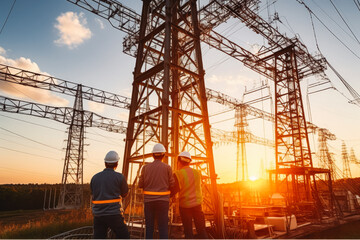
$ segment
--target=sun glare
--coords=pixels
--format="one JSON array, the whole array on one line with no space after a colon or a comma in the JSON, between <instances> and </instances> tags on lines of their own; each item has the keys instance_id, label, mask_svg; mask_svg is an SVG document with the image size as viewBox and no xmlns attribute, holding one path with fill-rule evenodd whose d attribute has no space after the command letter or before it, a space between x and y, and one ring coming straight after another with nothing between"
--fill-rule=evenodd
<instances>
[{"instance_id":1,"label":"sun glare","mask_svg":"<svg viewBox=\"0 0 360 240\"><path fill-rule=\"evenodd\" d=\"M252 181L254 181L258 179L258 177L256 176L251 176L248 178Z\"/></svg>"}]
</instances>

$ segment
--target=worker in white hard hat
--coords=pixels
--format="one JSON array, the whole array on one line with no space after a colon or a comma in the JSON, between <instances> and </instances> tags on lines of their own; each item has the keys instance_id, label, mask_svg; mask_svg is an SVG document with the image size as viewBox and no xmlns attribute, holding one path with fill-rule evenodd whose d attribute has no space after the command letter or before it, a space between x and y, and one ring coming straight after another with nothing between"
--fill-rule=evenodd
<instances>
[{"instance_id":1,"label":"worker in white hard hat","mask_svg":"<svg viewBox=\"0 0 360 240\"><path fill-rule=\"evenodd\" d=\"M197 234L197 238L209 238L206 231L204 214L201 207L202 202L201 177L202 177L201 172L190 167L190 164L192 160L191 154L185 151L180 153L177 159L177 171L175 171L174 176L175 184L172 190L171 195L172 196L179 192L179 210L184 229L185 239L194 239L193 229L192 224L193 219L195 224Z\"/></svg>"},{"instance_id":2,"label":"worker in white hard hat","mask_svg":"<svg viewBox=\"0 0 360 240\"><path fill-rule=\"evenodd\" d=\"M155 221L158 223L159 238L164 239L168 239L168 215L170 195L170 190L174 184L174 180L171 167L161 161L165 158L166 149L160 142L153 147L152 153L154 161L143 166L139 180L139 187L143 188L144 198L144 207L146 230L146 239L153 239Z\"/></svg>"},{"instance_id":3,"label":"worker in white hard hat","mask_svg":"<svg viewBox=\"0 0 360 240\"><path fill-rule=\"evenodd\" d=\"M94 239L103 239L107 237L108 227L112 230L116 237L120 239L128 239L130 236L121 211L121 198L124 198L128 192L128 185L124 176L124 175L115 171L118 165L119 157L116 151L109 151L104 158L106 168L102 171L94 175L91 180L90 185L92 196L92 210L94 217Z\"/></svg>"}]
</instances>

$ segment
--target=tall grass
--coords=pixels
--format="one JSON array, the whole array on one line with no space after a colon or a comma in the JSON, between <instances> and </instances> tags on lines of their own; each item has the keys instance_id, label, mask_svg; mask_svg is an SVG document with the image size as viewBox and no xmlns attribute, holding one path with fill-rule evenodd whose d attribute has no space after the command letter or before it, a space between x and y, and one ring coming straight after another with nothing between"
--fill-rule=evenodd
<instances>
[{"instance_id":1,"label":"tall grass","mask_svg":"<svg viewBox=\"0 0 360 240\"><path fill-rule=\"evenodd\" d=\"M84 226L93 225L93 217L90 209L83 209L81 210L62 210L44 211L41 217L34 220L30 220L26 223L14 223L8 224L4 221L0 223L0 238L15 239L22 239L24 238L31 239L47 238L61 233L67 231Z\"/></svg>"}]
</instances>

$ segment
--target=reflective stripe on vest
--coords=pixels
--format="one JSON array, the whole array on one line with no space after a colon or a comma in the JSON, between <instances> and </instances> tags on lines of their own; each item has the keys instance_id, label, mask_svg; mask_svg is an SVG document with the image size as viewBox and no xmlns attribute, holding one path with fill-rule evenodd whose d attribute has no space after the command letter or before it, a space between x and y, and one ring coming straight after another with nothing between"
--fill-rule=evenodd
<instances>
[{"instance_id":1,"label":"reflective stripe on vest","mask_svg":"<svg viewBox=\"0 0 360 240\"><path fill-rule=\"evenodd\" d=\"M142 192L146 195L170 195L170 191L162 192L156 192L148 191L144 191Z\"/></svg>"},{"instance_id":2,"label":"reflective stripe on vest","mask_svg":"<svg viewBox=\"0 0 360 240\"><path fill-rule=\"evenodd\" d=\"M122 200L120 199L112 199L110 200L93 200L92 203L95 204L99 204L114 203L119 202Z\"/></svg>"}]
</instances>

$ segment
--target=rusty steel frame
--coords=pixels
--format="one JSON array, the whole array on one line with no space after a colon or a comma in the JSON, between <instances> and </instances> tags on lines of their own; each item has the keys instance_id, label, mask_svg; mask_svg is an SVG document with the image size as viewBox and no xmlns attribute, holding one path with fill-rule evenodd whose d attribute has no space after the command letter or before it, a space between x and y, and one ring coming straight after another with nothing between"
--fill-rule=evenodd
<instances>
[{"instance_id":1,"label":"rusty steel frame","mask_svg":"<svg viewBox=\"0 0 360 240\"><path fill-rule=\"evenodd\" d=\"M197 16L196 0L182 1L167 0L163 1L156 1L144 0L143 5L138 48L134 73L134 78L124 157L123 174L128 177L131 164L139 165L144 162L153 161L151 154L143 154L150 151L149 142L154 140L162 143L167 151L165 162L168 163L170 157L172 167L176 169L176 157L182 151L189 151L193 157L192 165L203 173L203 185L208 187L210 204L205 204L205 210L214 215L218 234L222 237L223 230L220 223L222 216L219 215L219 201L216 183L216 178L208 112L202 59L200 43L200 33ZM148 58L152 59L152 63L148 65ZM153 134L142 134L148 130ZM165 41L158 41L161 37ZM152 54L156 52L156 57Z\"/></svg>"}]
</instances>

